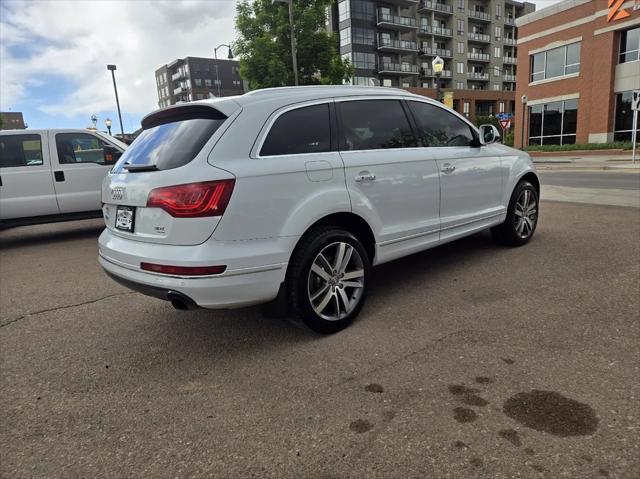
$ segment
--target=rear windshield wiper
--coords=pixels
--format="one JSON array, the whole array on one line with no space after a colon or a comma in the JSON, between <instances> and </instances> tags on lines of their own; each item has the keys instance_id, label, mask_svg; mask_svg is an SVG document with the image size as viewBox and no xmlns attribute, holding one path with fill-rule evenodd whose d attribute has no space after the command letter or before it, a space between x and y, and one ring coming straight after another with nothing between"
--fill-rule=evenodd
<instances>
[{"instance_id":1,"label":"rear windshield wiper","mask_svg":"<svg viewBox=\"0 0 640 479\"><path fill-rule=\"evenodd\" d=\"M137 172L154 171L158 170L157 166L152 164L146 165L128 165L126 164L122 167L130 172Z\"/></svg>"}]
</instances>

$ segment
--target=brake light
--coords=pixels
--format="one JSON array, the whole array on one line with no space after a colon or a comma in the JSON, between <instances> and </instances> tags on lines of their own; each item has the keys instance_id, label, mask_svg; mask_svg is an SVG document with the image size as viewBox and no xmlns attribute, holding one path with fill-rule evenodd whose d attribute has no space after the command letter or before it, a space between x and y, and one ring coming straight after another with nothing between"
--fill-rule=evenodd
<instances>
[{"instance_id":1,"label":"brake light","mask_svg":"<svg viewBox=\"0 0 640 479\"><path fill-rule=\"evenodd\" d=\"M197 276L221 274L226 270L226 265L212 266L179 266L165 265L142 262L140 266L142 270L165 274L185 276Z\"/></svg>"},{"instance_id":2,"label":"brake light","mask_svg":"<svg viewBox=\"0 0 640 479\"><path fill-rule=\"evenodd\" d=\"M235 183L234 179L226 180L194 183L158 188L152 190L149 194L146 207L155 207L163 209L172 216L180 218L195 217L222 216L230 199Z\"/></svg>"}]
</instances>

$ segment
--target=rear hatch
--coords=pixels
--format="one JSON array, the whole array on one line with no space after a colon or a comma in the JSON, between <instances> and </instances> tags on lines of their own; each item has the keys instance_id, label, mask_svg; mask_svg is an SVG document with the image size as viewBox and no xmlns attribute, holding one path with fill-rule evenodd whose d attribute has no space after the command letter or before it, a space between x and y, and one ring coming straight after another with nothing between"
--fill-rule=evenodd
<instances>
[{"instance_id":1,"label":"rear hatch","mask_svg":"<svg viewBox=\"0 0 640 479\"><path fill-rule=\"evenodd\" d=\"M107 228L115 235L139 241L175 245L192 245L202 243L208 239L216 228L230 198L234 184L234 175L212 165L206 161L215 145L235 116L239 113L239 106L232 100L222 100L210 103L181 105L153 113L142 120L143 130L121 157L103 183L102 196L104 217Z\"/></svg>"}]
</instances>

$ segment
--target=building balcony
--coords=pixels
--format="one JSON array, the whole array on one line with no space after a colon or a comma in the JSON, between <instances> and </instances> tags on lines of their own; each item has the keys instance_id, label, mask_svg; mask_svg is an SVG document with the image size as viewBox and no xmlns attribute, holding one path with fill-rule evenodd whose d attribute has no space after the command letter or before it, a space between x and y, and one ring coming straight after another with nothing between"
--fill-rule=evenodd
<instances>
[{"instance_id":1,"label":"building balcony","mask_svg":"<svg viewBox=\"0 0 640 479\"><path fill-rule=\"evenodd\" d=\"M504 44L506 45L513 46L517 46L517 40L514 38L504 37Z\"/></svg>"},{"instance_id":2,"label":"building balcony","mask_svg":"<svg viewBox=\"0 0 640 479\"><path fill-rule=\"evenodd\" d=\"M477 42L486 43L491 43L491 39L490 35L486 34L477 33L473 32L469 32L468 35L469 40Z\"/></svg>"},{"instance_id":3,"label":"building balcony","mask_svg":"<svg viewBox=\"0 0 640 479\"><path fill-rule=\"evenodd\" d=\"M411 64L385 63L381 63L378 67L378 74L395 75L403 76L412 75L418 75L418 66Z\"/></svg>"},{"instance_id":4,"label":"building balcony","mask_svg":"<svg viewBox=\"0 0 640 479\"><path fill-rule=\"evenodd\" d=\"M425 77L431 78L432 77L436 77L436 76L433 70L429 68L420 68L420 76ZM448 78L452 78L452 71L450 70L442 70L440 77L443 78L447 79Z\"/></svg>"},{"instance_id":5,"label":"building balcony","mask_svg":"<svg viewBox=\"0 0 640 479\"><path fill-rule=\"evenodd\" d=\"M503 77L503 81L508 82L515 82L516 80L516 76L511 74L504 74Z\"/></svg>"},{"instance_id":6,"label":"building balcony","mask_svg":"<svg viewBox=\"0 0 640 479\"><path fill-rule=\"evenodd\" d=\"M442 27L426 26L421 26L418 33L424 35L431 35L452 38L453 34L451 29Z\"/></svg>"},{"instance_id":7,"label":"building balcony","mask_svg":"<svg viewBox=\"0 0 640 479\"><path fill-rule=\"evenodd\" d=\"M468 59L472 61L489 62L490 62L490 55L485 53L482 53L468 52Z\"/></svg>"},{"instance_id":8,"label":"building balcony","mask_svg":"<svg viewBox=\"0 0 640 479\"><path fill-rule=\"evenodd\" d=\"M448 49L442 49L434 48L423 42L421 50L421 54L427 56L439 56L443 58L452 58L452 51Z\"/></svg>"},{"instance_id":9,"label":"building balcony","mask_svg":"<svg viewBox=\"0 0 640 479\"><path fill-rule=\"evenodd\" d=\"M506 56L502 58L505 64L511 64L516 65L517 63L517 58L515 57Z\"/></svg>"},{"instance_id":10,"label":"building balcony","mask_svg":"<svg viewBox=\"0 0 640 479\"><path fill-rule=\"evenodd\" d=\"M181 86L176 88L175 88L173 92L174 95L179 95L188 93L188 88L184 87L185 86Z\"/></svg>"},{"instance_id":11,"label":"building balcony","mask_svg":"<svg viewBox=\"0 0 640 479\"><path fill-rule=\"evenodd\" d=\"M380 51L387 52L414 53L418 52L418 46L416 42L410 41L401 40L385 39L379 35L378 40L378 50Z\"/></svg>"},{"instance_id":12,"label":"building balcony","mask_svg":"<svg viewBox=\"0 0 640 479\"><path fill-rule=\"evenodd\" d=\"M181 80L185 78L185 76L184 72L180 71L179 71L175 73L171 76L171 78L174 82L175 81Z\"/></svg>"},{"instance_id":13,"label":"building balcony","mask_svg":"<svg viewBox=\"0 0 640 479\"><path fill-rule=\"evenodd\" d=\"M504 24L505 22L505 25L515 26L515 18L511 17L505 17Z\"/></svg>"},{"instance_id":14,"label":"building balcony","mask_svg":"<svg viewBox=\"0 0 640 479\"><path fill-rule=\"evenodd\" d=\"M429 0L423 0L418 7L418 11L432 11L439 12L447 14L453 14L453 8L452 6L442 2L438 2Z\"/></svg>"},{"instance_id":15,"label":"building balcony","mask_svg":"<svg viewBox=\"0 0 640 479\"><path fill-rule=\"evenodd\" d=\"M473 72L468 72L467 77L468 75L468 79L472 80L483 81L489 81L489 74L487 73Z\"/></svg>"},{"instance_id":16,"label":"building balcony","mask_svg":"<svg viewBox=\"0 0 640 479\"><path fill-rule=\"evenodd\" d=\"M477 20L487 22L491 22L491 15L488 13L479 11L469 10L468 13L469 17L475 20Z\"/></svg>"},{"instance_id":17,"label":"building balcony","mask_svg":"<svg viewBox=\"0 0 640 479\"><path fill-rule=\"evenodd\" d=\"M411 17L397 16L388 14L378 10L377 19L377 26L381 28L391 29L399 31L407 31L416 30L418 27L416 19Z\"/></svg>"}]
</instances>

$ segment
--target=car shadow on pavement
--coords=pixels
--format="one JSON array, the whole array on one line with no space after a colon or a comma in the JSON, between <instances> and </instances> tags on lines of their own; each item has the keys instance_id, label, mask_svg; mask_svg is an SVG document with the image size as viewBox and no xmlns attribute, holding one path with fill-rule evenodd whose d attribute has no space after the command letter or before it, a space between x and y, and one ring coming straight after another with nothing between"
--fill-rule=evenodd
<instances>
[{"instance_id":1,"label":"car shadow on pavement","mask_svg":"<svg viewBox=\"0 0 640 479\"><path fill-rule=\"evenodd\" d=\"M58 242L87 239L93 237L97 240L99 236L104 229L104 224L101 219L88 221L69 223L60 223L53 225L39 225L19 227L4 230L0 230L0 249L4 250L28 246L36 246Z\"/></svg>"}]
</instances>

